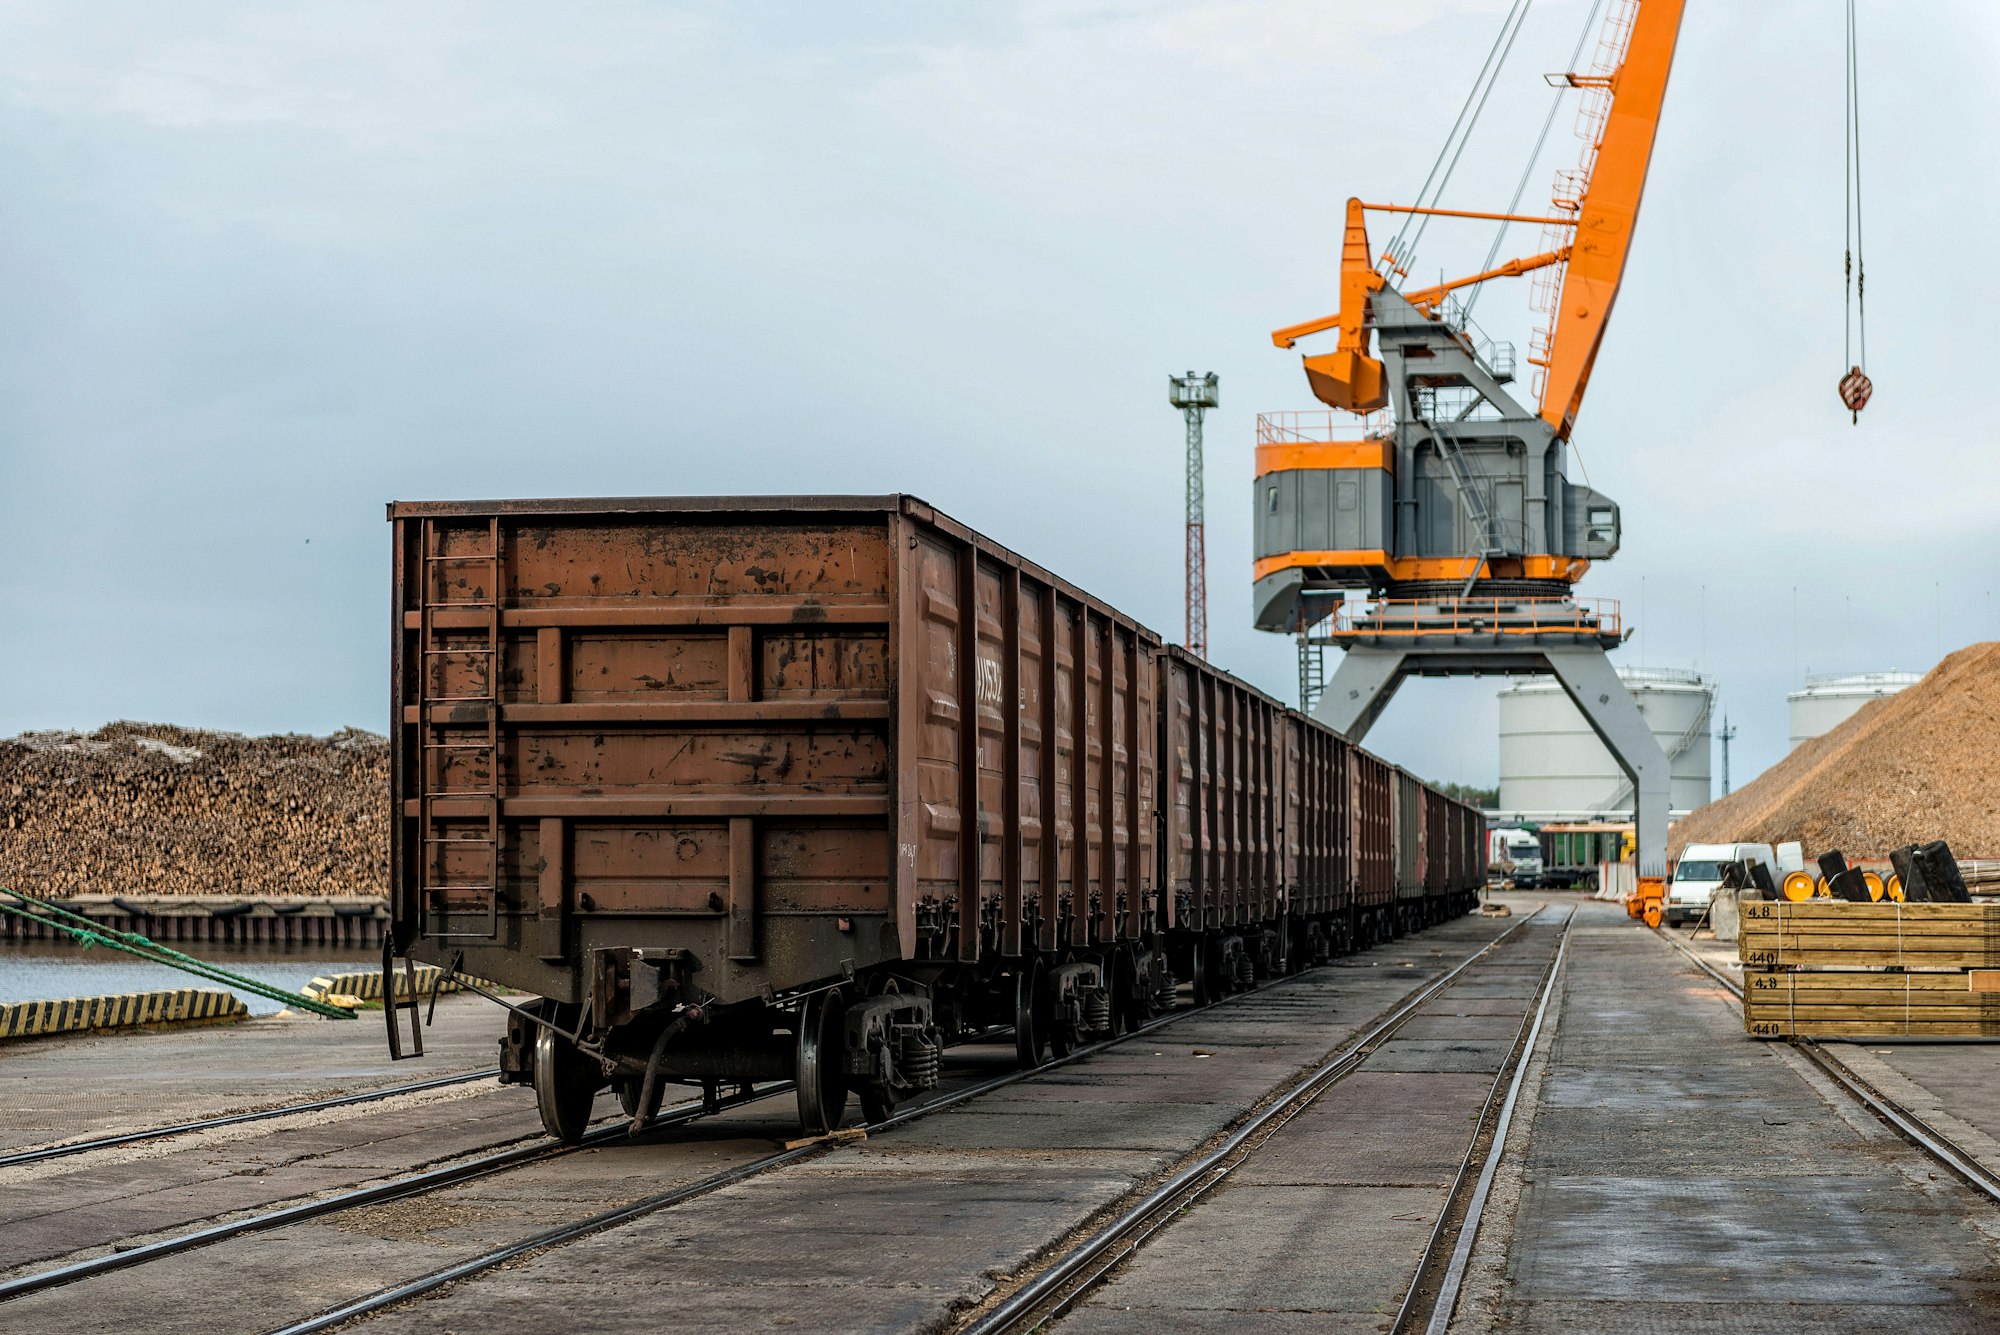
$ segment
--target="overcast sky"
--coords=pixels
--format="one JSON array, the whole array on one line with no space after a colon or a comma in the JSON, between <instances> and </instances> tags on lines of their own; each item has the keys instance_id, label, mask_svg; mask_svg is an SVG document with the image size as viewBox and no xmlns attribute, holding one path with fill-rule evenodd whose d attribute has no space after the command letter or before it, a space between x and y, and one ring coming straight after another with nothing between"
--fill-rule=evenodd
<instances>
[{"instance_id":1,"label":"overcast sky","mask_svg":"<svg viewBox=\"0 0 2000 1335\"><path fill-rule=\"evenodd\" d=\"M1101 0L1097 3L248 3L14 2L0 12L0 625L0 733L137 718L260 732L386 726L390 498L909 490L1177 638L1181 623L1181 426L1164 399L1169 372L1218 371L1224 402L1208 428L1212 656L1277 694L1294 695L1292 643L1248 628L1248 497L1256 412L1313 406L1294 354L1273 350L1267 331L1333 310L1342 200L1415 194L1506 6L1419 0ZM2000 113L1991 94L2000 16L1991 4L1861 5L1872 406L1854 428L1834 397L1843 362L1840 8L1820 0L1688 5L1633 260L1575 435L1588 481L1624 505L1625 547L1580 592L1622 598L1640 629L1621 659L1712 671L1741 734L1732 760L1738 783L1783 752L1786 692L1804 672L1929 668L1942 650L2000 634L1993 527L2000 459L1988 445ZM1539 0L1444 203L1504 207L1588 5ZM1408 685L1370 743L1433 779L1492 780L1496 682ZM1435 224L1416 261L1419 274L1472 272L1492 239L1485 224ZM1481 298L1487 332L1528 344L1524 281ZM1565 107L1525 203L1578 151Z\"/></svg>"}]
</instances>

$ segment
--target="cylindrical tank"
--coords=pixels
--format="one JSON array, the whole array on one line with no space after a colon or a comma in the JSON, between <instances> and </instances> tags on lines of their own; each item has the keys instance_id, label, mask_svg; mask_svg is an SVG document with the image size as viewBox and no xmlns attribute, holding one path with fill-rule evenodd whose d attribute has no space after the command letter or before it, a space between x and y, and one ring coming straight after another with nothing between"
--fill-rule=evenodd
<instances>
[{"instance_id":1,"label":"cylindrical tank","mask_svg":"<svg viewBox=\"0 0 2000 1335\"><path fill-rule=\"evenodd\" d=\"M1499 691L1499 808L1512 818L1540 821L1632 815L1633 786L1553 677L1536 677L1517 681ZM1622 666L1617 671L1671 762L1670 810L1678 815L1705 804L1710 798L1710 728L1714 683L1696 672Z\"/></svg>"},{"instance_id":2,"label":"cylindrical tank","mask_svg":"<svg viewBox=\"0 0 2000 1335\"><path fill-rule=\"evenodd\" d=\"M1790 746L1794 748L1804 741L1824 735L1857 712L1871 700L1895 694L1922 679L1919 673L1891 671L1853 674L1824 674L1807 676L1804 688L1787 694L1790 723Z\"/></svg>"}]
</instances>

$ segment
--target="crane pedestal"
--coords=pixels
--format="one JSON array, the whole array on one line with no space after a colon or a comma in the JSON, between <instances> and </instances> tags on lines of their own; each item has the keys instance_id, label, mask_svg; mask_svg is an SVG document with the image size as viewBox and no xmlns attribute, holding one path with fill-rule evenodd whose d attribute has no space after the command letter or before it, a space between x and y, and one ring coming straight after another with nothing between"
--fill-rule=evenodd
<instances>
[{"instance_id":1,"label":"crane pedestal","mask_svg":"<svg viewBox=\"0 0 2000 1335\"><path fill-rule=\"evenodd\" d=\"M1473 598L1389 599L1342 606L1314 639L1341 647L1346 655L1319 695L1313 716L1358 743L1379 718L1403 680L1411 676L1553 675L1634 786L1637 871L1640 877L1664 877L1670 792L1670 761L1609 660L1607 650L1623 641L1617 605L1603 600Z\"/></svg>"}]
</instances>

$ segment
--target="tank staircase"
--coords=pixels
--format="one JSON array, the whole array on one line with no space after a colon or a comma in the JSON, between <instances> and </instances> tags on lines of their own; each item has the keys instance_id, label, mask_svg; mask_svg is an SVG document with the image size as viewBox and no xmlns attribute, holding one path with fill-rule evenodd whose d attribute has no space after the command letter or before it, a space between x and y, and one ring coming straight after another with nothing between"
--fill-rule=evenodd
<instances>
[{"instance_id":1,"label":"tank staircase","mask_svg":"<svg viewBox=\"0 0 2000 1335\"><path fill-rule=\"evenodd\" d=\"M1666 753L1670 767L1692 748L1697 738L1706 734L1713 712L1713 694L1705 694L1703 702L1694 719ZM1632 780L1628 777L1620 780L1610 798L1597 809L1607 812L1619 811L1630 800L1634 790Z\"/></svg>"}]
</instances>

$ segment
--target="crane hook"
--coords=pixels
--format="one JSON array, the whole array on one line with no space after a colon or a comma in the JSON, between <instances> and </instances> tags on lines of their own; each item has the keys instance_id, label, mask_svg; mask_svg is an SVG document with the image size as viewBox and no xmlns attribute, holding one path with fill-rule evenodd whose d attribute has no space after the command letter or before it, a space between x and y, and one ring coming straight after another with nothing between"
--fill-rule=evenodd
<instances>
[{"instance_id":1,"label":"crane hook","mask_svg":"<svg viewBox=\"0 0 2000 1335\"><path fill-rule=\"evenodd\" d=\"M1847 247L1845 262L1848 354L1853 355L1853 334L1859 333L1859 359L1839 382L1839 394L1844 405L1850 410L1852 423L1858 426L1858 414L1872 396L1872 383L1860 368L1866 360L1865 288L1865 263L1862 256L1863 241L1858 84L1858 45L1854 0L1846 0L1846 123L1844 131Z\"/></svg>"},{"instance_id":2,"label":"crane hook","mask_svg":"<svg viewBox=\"0 0 2000 1335\"><path fill-rule=\"evenodd\" d=\"M1872 394L1872 383L1857 364L1839 381L1839 394L1843 404L1849 408L1854 423L1858 425L1858 412L1867 405Z\"/></svg>"}]
</instances>

